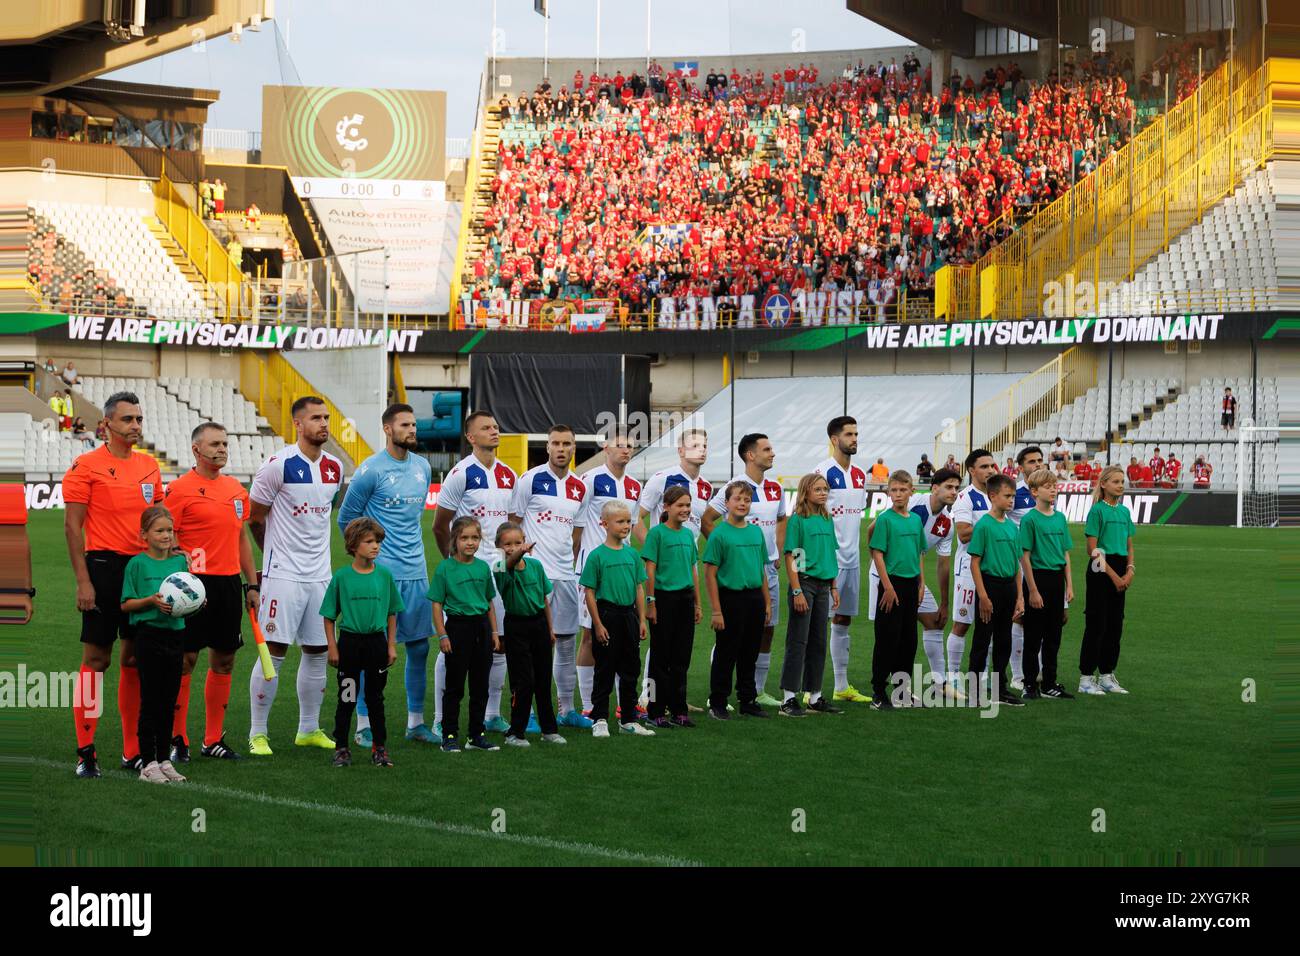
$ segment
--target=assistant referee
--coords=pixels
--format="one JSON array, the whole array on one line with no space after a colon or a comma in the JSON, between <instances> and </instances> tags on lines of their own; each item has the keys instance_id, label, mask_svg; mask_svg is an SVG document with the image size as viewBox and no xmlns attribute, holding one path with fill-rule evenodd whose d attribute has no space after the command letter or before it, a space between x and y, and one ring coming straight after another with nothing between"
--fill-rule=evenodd
<instances>
[{"instance_id":1,"label":"assistant referee","mask_svg":"<svg viewBox=\"0 0 1300 956\"><path fill-rule=\"evenodd\" d=\"M245 528L252 510L248 493L236 479L220 472L229 459L228 436L225 427L213 421L197 426L192 433L193 469L169 484L165 501L173 517L178 545L189 559L191 569L205 585L207 604L187 620L184 635L184 656L181 684L175 708L171 753L172 763L190 761L187 725L191 677L200 649L208 648L209 666L204 688L205 722L202 756L235 760L239 755L224 742L224 716L228 705L236 650L242 645L242 624L245 607L258 610L257 576L251 540Z\"/></svg>"}]
</instances>

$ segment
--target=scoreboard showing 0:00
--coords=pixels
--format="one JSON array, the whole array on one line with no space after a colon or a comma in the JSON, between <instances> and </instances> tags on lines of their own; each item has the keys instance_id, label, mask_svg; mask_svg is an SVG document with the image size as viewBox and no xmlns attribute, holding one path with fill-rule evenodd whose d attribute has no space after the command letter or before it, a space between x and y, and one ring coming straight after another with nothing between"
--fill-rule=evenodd
<instances>
[{"instance_id":1,"label":"scoreboard showing 0:00","mask_svg":"<svg viewBox=\"0 0 1300 956\"><path fill-rule=\"evenodd\" d=\"M318 199L352 199L418 201L443 201L445 197L445 182L438 181L344 178L292 177L295 189L303 200Z\"/></svg>"}]
</instances>

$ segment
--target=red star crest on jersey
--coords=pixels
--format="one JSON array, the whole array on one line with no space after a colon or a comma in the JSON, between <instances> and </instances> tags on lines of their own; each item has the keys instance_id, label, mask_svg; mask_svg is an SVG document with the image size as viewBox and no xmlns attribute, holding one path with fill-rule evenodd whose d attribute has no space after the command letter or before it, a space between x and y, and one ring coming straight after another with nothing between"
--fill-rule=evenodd
<instances>
[{"instance_id":1,"label":"red star crest on jersey","mask_svg":"<svg viewBox=\"0 0 1300 956\"><path fill-rule=\"evenodd\" d=\"M322 462L321 467L321 479L324 484L337 483L340 481L340 466L335 462L327 459Z\"/></svg>"},{"instance_id":2,"label":"red star crest on jersey","mask_svg":"<svg viewBox=\"0 0 1300 956\"><path fill-rule=\"evenodd\" d=\"M947 515L941 514L935 518L930 530L933 536L939 538L947 537L951 529L951 520Z\"/></svg>"},{"instance_id":3,"label":"red star crest on jersey","mask_svg":"<svg viewBox=\"0 0 1300 956\"><path fill-rule=\"evenodd\" d=\"M581 501L583 497L585 489L581 479L573 475L569 475L565 480L566 495L570 500Z\"/></svg>"},{"instance_id":4,"label":"red star crest on jersey","mask_svg":"<svg viewBox=\"0 0 1300 956\"><path fill-rule=\"evenodd\" d=\"M697 495L700 500L709 500L713 494L713 489L710 483L702 479L697 479Z\"/></svg>"},{"instance_id":5,"label":"red star crest on jersey","mask_svg":"<svg viewBox=\"0 0 1300 956\"><path fill-rule=\"evenodd\" d=\"M774 481L765 480L763 486L765 496L767 501L776 501L780 499L782 490L780 484Z\"/></svg>"},{"instance_id":6,"label":"red star crest on jersey","mask_svg":"<svg viewBox=\"0 0 1300 956\"><path fill-rule=\"evenodd\" d=\"M515 476L512 470L508 466L501 462L497 462L495 467L494 472L498 486L502 488L512 488L515 480Z\"/></svg>"},{"instance_id":7,"label":"red star crest on jersey","mask_svg":"<svg viewBox=\"0 0 1300 956\"><path fill-rule=\"evenodd\" d=\"M855 489L860 489L865 487L866 475L862 469L853 466L850 470L850 474L852 485Z\"/></svg>"},{"instance_id":8,"label":"red star crest on jersey","mask_svg":"<svg viewBox=\"0 0 1300 956\"><path fill-rule=\"evenodd\" d=\"M639 499L641 488L641 483L630 477L625 476L624 481L624 494L627 499L635 501Z\"/></svg>"}]
</instances>

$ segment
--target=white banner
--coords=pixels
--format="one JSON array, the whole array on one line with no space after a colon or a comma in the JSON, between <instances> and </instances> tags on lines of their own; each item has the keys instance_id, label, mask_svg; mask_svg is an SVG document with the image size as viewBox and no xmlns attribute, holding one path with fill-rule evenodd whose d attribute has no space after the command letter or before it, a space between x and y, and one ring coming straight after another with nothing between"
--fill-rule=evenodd
<instances>
[{"instance_id":1,"label":"white banner","mask_svg":"<svg viewBox=\"0 0 1300 956\"><path fill-rule=\"evenodd\" d=\"M389 252L387 271L387 312L399 314L446 314L449 310L449 292L461 215L461 204L441 201L332 199L313 198L311 203L336 256L382 248ZM383 255L376 253L359 257L355 269L345 265L347 259L338 260L362 311L375 313L385 310Z\"/></svg>"}]
</instances>

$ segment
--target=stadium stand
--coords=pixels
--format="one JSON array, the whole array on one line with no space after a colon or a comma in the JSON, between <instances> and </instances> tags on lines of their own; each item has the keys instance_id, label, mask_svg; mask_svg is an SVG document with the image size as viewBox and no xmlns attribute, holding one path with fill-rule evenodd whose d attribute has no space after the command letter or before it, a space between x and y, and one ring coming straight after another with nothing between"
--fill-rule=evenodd
<instances>
[{"instance_id":1,"label":"stadium stand","mask_svg":"<svg viewBox=\"0 0 1300 956\"><path fill-rule=\"evenodd\" d=\"M143 317L147 312L104 270L99 269L76 244L58 233L54 226L42 215L29 208L28 277L48 303L68 312L83 310L112 317Z\"/></svg>"},{"instance_id":2,"label":"stadium stand","mask_svg":"<svg viewBox=\"0 0 1300 956\"><path fill-rule=\"evenodd\" d=\"M939 265L974 261L1039 205L1062 194L1074 176L1085 176L1134 133L1139 113L1113 63L1081 61L1080 72L1059 82L1029 81L1015 63L945 85L940 98L931 95L928 70L878 72L873 68L825 83L792 84L733 71L728 86L706 88L670 74L664 92L650 95L621 77L599 78L553 96L547 89L490 107L489 121L500 123L500 139L488 143L483 175L492 175L490 200L467 249L465 284L481 299L501 288L511 297L616 295L635 309L653 295L782 292L886 282L899 291L925 294ZM647 226L692 224L683 242L646 242Z\"/></svg>"},{"instance_id":3,"label":"stadium stand","mask_svg":"<svg viewBox=\"0 0 1300 956\"><path fill-rule=\"evenodd\" d=\"M1209 211L1205 218L1182 233L1168 248L1140 269L1133 280L1108 293L1101 303L1100 314L1110 316L1179 311L1255 311L1276 308L1279 289L1278 266L1281 239L1277 214L1276 164L1270 164L1244 181L1237 191Z\"/></svg>"},{"instance_id":4,"label":"stadium stand","mask_svg":"<svg viewBox=\"0 0 1300 956\"><path fill-rule=\"evenodd\" d=\"M627 472L640 479L677 462L677 436L683 428L706 428L712 450L703 474L710 481L724 481L740 468L730 444L749 432L761 432L771 439L776 452L774 475L797 477L810 471L829 453L824 421L844 408L846 383L842 377L794 377L765 379L742 379L716 393L685 421L678 423L632 459ZM860 433L870 439L859 447L859 461L867 468L880 457L890 469L914 469L922 453L934 455L934 433L952 421L953 409L964 408L970 399L970 378L959 374L901 374L884 377L850 376L847 381L847 413L857 419ZM976 403L982 402L1023 377L1018 373L980 375L976 381ZM733 387L735 424L730 426ZM889 401L881 401L887 389Z\"/></svg>"},{"instance_id":5,"label":"stadium stand","mask_svg":"<svg viewBox=\"0 0 1300 956\"><path fill-rule=\"evenodd\" d=\"M139 396L145 412L143 444L156 450L164 474L180 474L192 467L191 436L193 428L206 421L217 421L226 426L230 437L230 459L224 471L242 480L251 479L257 468L281 443L269 430L268 422L256 413L254 406L239 394L234 383L226 380L205 380L197 382L171 377L159 379L104 377L83 377L81 392L98 406L111 394L122 390L133 391ZM54 472L55 468L34 470Z\"/></svg>"},{"instance_id":6,"label":"stadium stand","mask_svg":"<svg viewBox=\"0 0 1300 956\"><path fill-rule=\"evenodd\" d=\"M128 299L118 308L129 308L129 302L153 315L211 319L213 314L146 224L145 216L136 208L35 200L29 205L35 228L47 243L50 232L54 233L54 254L58 253L59 237L76 251L70 256L70 264L91 268L95 280L124 294ZM73 272L73 296L86 294L87 274L83 272L80 287ZM91 295L98 296L97 285L90 288Z\"/></svg>"},{"instance_id":7,"label":"stadium stand","mask_svg":"<svg viewBox=\"0 0 1300 956\"><path fill-rule=\"evenodd\" d=\"M1086 457L1088 444L1096 445L1104 439L1108 431L1122 430L1164 408L1177 396L1178 384L1175 379L1125 379L1118 384L1108 405L1107 391L1104 385L1090 387L1083 396L1049 416L1046 420L1023 435L1023 443L1054 441L1057 435L1074 446L1073 457Z\"/></svg>"}]
</instances>

